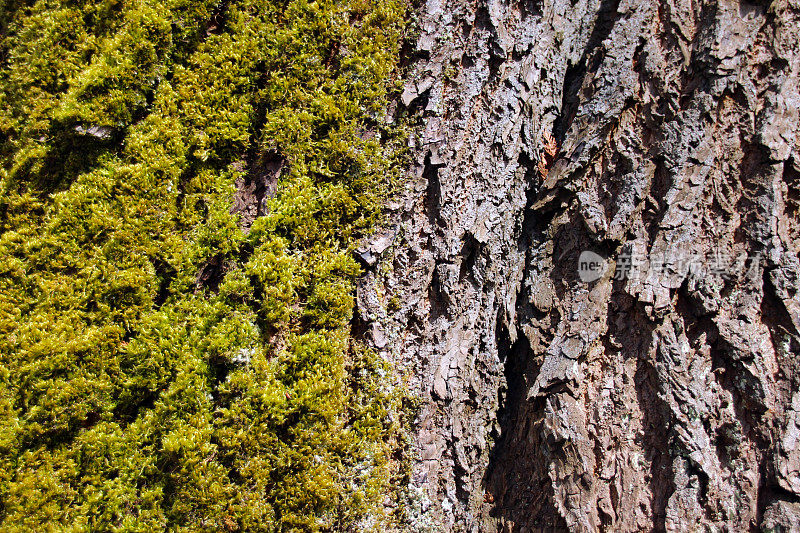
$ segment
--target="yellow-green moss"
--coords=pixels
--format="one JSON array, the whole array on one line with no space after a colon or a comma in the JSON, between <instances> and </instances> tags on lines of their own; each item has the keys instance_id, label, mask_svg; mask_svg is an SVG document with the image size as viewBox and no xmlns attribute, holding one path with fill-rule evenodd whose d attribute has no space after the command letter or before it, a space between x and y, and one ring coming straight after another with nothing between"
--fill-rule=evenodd
<instances>
[{"instance_id":1,"label":"yellow-green moss","mask_svg":"<svg viewBox=\"0 0 800 533\"><path fill-rule=\"evenodd\" d=\"M387 369L349 338L354 282L359 270L350 253L356 239L374 226L391 165L392 132L381 126L380 116L395 66L404 5L398 0L247 0L223 2L188 0L22 1L0 0L0 372L0 529L9 531L300 530L343 530L368 515L382 519L397 422L390 417L396 398L382 377ZM245 235L230 209L236 179L243 176L249 156L273 150L289 161L268 211ZM198 272L215 256L222 265L218 287L197 286Z\"/></svg>"}]
</instances>

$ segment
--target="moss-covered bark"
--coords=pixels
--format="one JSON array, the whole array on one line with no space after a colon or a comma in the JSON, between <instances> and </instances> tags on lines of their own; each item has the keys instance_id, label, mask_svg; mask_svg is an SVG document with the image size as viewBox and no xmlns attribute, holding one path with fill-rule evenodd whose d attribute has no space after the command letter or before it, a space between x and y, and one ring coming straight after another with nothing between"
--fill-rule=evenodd
<instances>
[{"instance_id":1,"label":"moss-covered bark","mask_svg":"<svg viewBox=\"0 0 800 533\"><path fill-rule=\"evenodd\" d=\"M401 1L353 0L244 0L219 3L187 0L19 1L0 2L0 341L0 528L7 530L327 530L344 528L367 516L382 517L395 422L388 416L397 398L381 381L380 363L353 344L348 331L353 308L352 285L359 271L348 250L375 221L391 162L385 146L393 134L381 127L380 115L395 64L403 7ZM248 173L248 164L269 151L288 161L267 213L243 233L230 209L236 181ZM215 257L218 284L198 284L198 273Z\"/></svg>"}]
</instances>

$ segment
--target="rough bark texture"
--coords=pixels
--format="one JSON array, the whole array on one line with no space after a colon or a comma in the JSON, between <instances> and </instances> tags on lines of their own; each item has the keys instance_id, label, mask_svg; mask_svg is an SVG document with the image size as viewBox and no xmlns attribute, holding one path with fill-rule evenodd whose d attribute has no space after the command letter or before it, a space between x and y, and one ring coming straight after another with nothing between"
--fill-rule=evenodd
<instances>
[{"instance_id":1,"label":"rough bark texture","mask_svg":"<svg viewBox=\"0 0 800 533\"><path fill-rule=\"evenodd\" d=\"M413 471L411 528L450 531L800 530L800 295L800 150L798 146L800 1L751 2L730 0L522 0L429 0L419 11L420 33L402 104L422 115L423 128L411 142L416 161L404 196L390 206L393 221L363 249L366 263L373 265L358 288L359 313L369 325L373 344L408 373L410 386L422 399L412 438L417 456ZM586 284L578 278L579 255L589 249L606 259L607 271L600 279ZM539 166L545 138L552 133L560 147L558 159ZM623 277L629 257L647 259Z\"/></svg>"}]
</instances>

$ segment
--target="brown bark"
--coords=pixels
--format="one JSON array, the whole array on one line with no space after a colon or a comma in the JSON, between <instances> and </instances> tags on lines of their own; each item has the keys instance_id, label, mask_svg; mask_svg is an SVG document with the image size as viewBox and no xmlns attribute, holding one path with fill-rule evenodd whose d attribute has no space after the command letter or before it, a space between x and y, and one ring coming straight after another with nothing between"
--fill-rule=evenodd
<instances>
[{"instance_id":1,"label":"brown bark","mask_svg":"<svg viewBox=\"0 0 800 533\"><path fill-rule=\"evenodd\" d=\"M370 325L374 345L406 371L422 405L411 434L417 455L413 473L410 529L445 531L693 531L800 530L800 332L800 151L798 144L800 3L796 0L767 2L663 0L429 1L419 11L420 34L402 103L422 116L422 128L411 144L416 159L403 197L391 202L392 222L375 240L372 252L381 258L359 287L359 312ZM589 249L605 259L608 269L601 279L586 284L578 278L579 255ZM551 133L559 145L558 159L539 165ZM624 279L613 279L628 257L646 260Z\"/></svg>"}]
</instances>

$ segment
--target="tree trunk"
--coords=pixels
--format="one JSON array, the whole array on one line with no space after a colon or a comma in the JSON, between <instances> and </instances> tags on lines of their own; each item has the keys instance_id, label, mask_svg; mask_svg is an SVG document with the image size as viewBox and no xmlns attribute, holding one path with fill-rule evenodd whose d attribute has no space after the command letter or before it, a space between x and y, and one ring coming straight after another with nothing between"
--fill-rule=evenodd
<instances>
[{"instance_id":1,"label":"tree trunk","mask_svg":"<svg viewBox=\"0 0 800 533\"><path fill-rule=\"evenodd\" d=\"M358 306L376 347L408 374L409 388L422 399L411 437L415 456L409 494L412 529L455 531L695 531L800 530L800 295L800 149L798 142L800 55L800 1L606 0L430 1L418 10L419 36L415 39L402 105L421 117L421 126L410 142L414 160L405 191L389 206L391 222L367 246L380 260L359 285Z\"/></svg>"}]
</instances>

